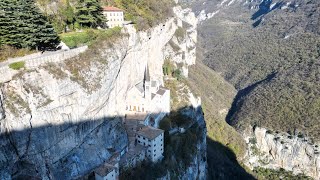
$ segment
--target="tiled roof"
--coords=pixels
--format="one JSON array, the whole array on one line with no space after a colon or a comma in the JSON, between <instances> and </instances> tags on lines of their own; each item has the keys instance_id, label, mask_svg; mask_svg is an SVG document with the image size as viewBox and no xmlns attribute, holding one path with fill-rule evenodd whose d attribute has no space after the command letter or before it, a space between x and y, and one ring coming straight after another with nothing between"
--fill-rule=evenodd
<instances>
[{"instance_id":1,"label":"tiled roof","mask_svg":"<svg viewBox=\"0 0 320 180\"><path fill-rule=\"evenodd\" d=\"M145 118L146 118L148 114L144 113L136 113L134 114L128 114L126 117L127 120L145 120Z\"/></svg>"},{"instance_id":2,"label":"tiled roof","mask_svg":"<svg viewBox=\"0 0 320 180\"><path fill-rule=\"evenodd\" d=\"M151 95L151 99L152 99L157 95L153 93L152 93Z\"/></svg>"},{"instance_id":3,"label":"tiled roof","mask_svg":"<svg viewBox=\"0 0 320 180\"><path fill-rule=\"evenodd\" d=\"M108 7L103 7L103 10L106 11L123 11L123 10L115 7L107 6Z\"/></svg>"},{"instance_id":4,"label":"tiled roof","mask_svg":"<svg viewBox=\"0 0 320 180\"><path fill-rule=\"evenodd\" d=\"M167 90L161 89L160 88L157 92L157 94L162 95L164 95L166 91Z\"/></svg>"},{"instance_id":5,"label":"tiled roof","mask_svg":"<svg viewBox=\"0 0 320 180\"><path fill-rule=\"evenodd\" d=\"M141 83L136 84L136 86L135 87L140 91L138 92L143 93L144 92L143 81L139 82Z\"/></svg>"},{"instance_id":6,"label":"tiled roof","mask_svg":"<svg viewBox=\"0 0 320 180\"><path fill-rule=\"evenodd\" d=\"M103 164L105 165L99 167L94 170L94 172L98 174L103 177L106 176L111 172L117 168L111 165L106 163L107 164Z\"/></svg>"},{"instance_id":7,"label":"tiled roof","mask_svg":"<svg viewBox=\"0 0 320 180\"><path fill-rule=\"evenodd\" d=\"M159 136L160 134L164 133L164 131L160 129L154 128L149 126L145 126L143 127L137 131L137 135L138 135L142 136L150 140L152 140Z\"/></svg>"}]
</instances>

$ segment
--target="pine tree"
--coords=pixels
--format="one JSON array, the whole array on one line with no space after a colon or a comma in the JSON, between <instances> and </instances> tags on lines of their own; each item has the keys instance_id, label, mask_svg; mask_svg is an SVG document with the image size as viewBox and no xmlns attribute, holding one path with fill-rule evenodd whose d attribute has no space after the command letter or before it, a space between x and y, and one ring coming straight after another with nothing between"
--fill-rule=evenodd
<instances>
[{"instance_id":1,"label":"pine tree","mask_svg":"<svg viewBox=\"0 0 320 180\"><path fill-rule=\"evenodd\" d=\"M67 26L71 26L72 30L74 28L75 16L74 10L71 6L69 0L66 0L66 2L61 4L60 10L59 14L61 14L61 19L63 20L64 24L64 30L66 33L66 28Z\"/></svg>"},{"instance_id":2,"label":"pine tree","mask_svg":"<svg viewBox=\"0 0 320 180\"><path fill-rule=\"evenodd\" d=\"M78 4L77 3L76 12L77 22L82 26L86 27L90 27L95 28L105 22L105 19L102 13L102 8L99 3L98 0L80 0Z\"/></svg>"},{"instance_id":3,"label":"pine tree","mask_svg":"<svg viewBox=\"0 0 320 180\"><path fill-rule=\"evenodd\" d=\"M50 49L54 48L59 43L59 39L56 33L53 28L48 22L45 16L40 13L38 8L35 5L33 0L2 0L0 4L0 34L2 38L0 40L0 44L4 44L17 47L17 48L44 49Z\"/></svg>"},{"instance_id":4,"label":"pine tree","mask_svg":"<svg viewBox=\"0 0 320 180\"><path fill-rule=\"evenodd\" d=\"M17 11L13 10L18 8L17 3L16 1L12 0L2 0L4 1L0 1L0 45L1 45L5 44L15 46L19 46L19 36L17 28L22 23L16 18L18 15Z\"/></svg>"}]
</instances>

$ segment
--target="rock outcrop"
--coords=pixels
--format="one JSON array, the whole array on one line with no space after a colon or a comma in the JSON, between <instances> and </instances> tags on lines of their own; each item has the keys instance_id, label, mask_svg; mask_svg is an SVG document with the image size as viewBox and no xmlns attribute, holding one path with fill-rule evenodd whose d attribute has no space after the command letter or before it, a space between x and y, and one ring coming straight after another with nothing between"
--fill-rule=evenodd
<instances>
[{"instance_id":1,"label":"rock outcrop","mask_svg":"<svg viewBox=\"0 0 320 180\"><path fill-rule=\"evenodd\" d=\"M198 125L202 132L198 138L197 147L197 152L195 156L194 156L191 164L187 169L181 176L180 179L206 179L207 175L207 169L206 171L207 165L206 157L207 150L207 146L206 139L207 133L205 121L203 114L202 108L199 106L198 107L193 110L195 111L190 112L189 110L189 117L193 118L193 119L197 125Z\"/></svg>"},{"instance_id":2,"label":"rock outcrop","mask_svg":"<svg viewBox=\"0 0 320 180\"><path fill-rule=\"evenodd\" d=\"M167 56L176 54L168 53L167 45L174 36L182 17L188 16L192 12L176 11L177 16L145 32L136 32L133 26L127 26L124 30L128 35L103 45L98 50L99 57L94 56L69 59L63 62L46 64L41 66L29 68L16 74L11 80L1 84L0 103L0 175L1 179L23 176L38 177L42 179L72 179L83 175L110 158L115 153L120 152L126 147L128 140L125 130L121 123L124 114L127 91L143 79L145 68L148 64L151 76L159 80L163 79L162 65ZM190 27L190 32L185 35L186 40L181 39L184 47L180 52L192 57L195 52L195 35L196 31L194 27ZM181 56L181 62L190 65L195 61L188 62ZM199 168L202 172L206 165L204 160ZM205 146L205 142L199 145L200 150ZM199 161L200 157L195 157L195 162Z\"/></svg>"},{"instance_id":3,"label":"rock outcrop","mask_svg":"<svg viewBox=\"0 0 320 180\"><path fill-rule=\"evenodd\" d=\"M178 28L170 40L167 44L165 48L165 57L170 60L174 62L181 68L182 74L186 77L188 77L188 66L195 64L196 58L196 54L197 32L197 28L198 20L195 16L191 9L183 9L180 7L174 7L173 10L177 17L176 21Z\"/></svg>"},{"instance_id":4,"label":"rock outcrop","mask_svg":"<svg viewBox=\"0 0 320 180\"><path fill-rule=\"evenodd\" d=\"M251 127L245 135L249 148L247 156L246 165L251 168L257 167L261 167L273 169L278 169L282 168L288 171L291 171L295 174L304 174L311 177L315 179L320 179L320 163L319 146L306 137L304 137L301 135L290 135L286 133L272 132L266 129L262 128L256 127L253 132Z\"/></svg>"}]
</instances>

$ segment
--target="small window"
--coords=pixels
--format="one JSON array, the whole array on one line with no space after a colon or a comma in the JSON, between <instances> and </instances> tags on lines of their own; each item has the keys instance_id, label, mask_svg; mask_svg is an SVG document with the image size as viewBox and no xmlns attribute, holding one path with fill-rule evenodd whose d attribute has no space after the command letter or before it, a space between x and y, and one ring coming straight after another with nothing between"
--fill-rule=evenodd
<instances>
[{"instance_id":1,"label":"small window","mask_svg":"<svg viewBox=\"0 0 320 180\"><path fill-rule=\"evenodd\" d=\"M145 140L145 137L143 137L143 140Z\"/></svg>"},{"instance_id":2,"label":"small window","mask_svg":"<svg viewBox=\"0 0 320 180\"><path fill-rule=\"evenodd\" d=\"M156 152L156 150L153 151Z\"/></svg>"},{"instance_id":3,"label":"small window","mask_svg":"<svg viewBox=\"0 0 320 180\"><path fill-rule=\"evenodd\" d=\"M156 145L157 144L154 144L154 148Z\"/></svg>"},{"instance_id":4,"label":"small window","mask_svg":"<svg viewBox=\"0 0 320 180\"><path fill-rule=\"evenodd\" d=\"M154 154L154 158L156 155L157 154Z\"/></svg>"}]
</instances>

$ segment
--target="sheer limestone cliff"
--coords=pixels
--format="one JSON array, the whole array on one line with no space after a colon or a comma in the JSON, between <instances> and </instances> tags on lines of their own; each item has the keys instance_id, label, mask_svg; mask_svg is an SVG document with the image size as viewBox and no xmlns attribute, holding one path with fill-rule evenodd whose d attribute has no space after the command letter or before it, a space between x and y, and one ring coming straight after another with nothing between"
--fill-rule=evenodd
<instances>
[{"instance_id":1,"label":"sheer limestone cliff","mask_svg":"<svg viewBox=\"0 0 320 180\"><path fill-rule=\"evenodd\" d=\"M165 59L173 57L178 61L190 66L195 61L187 62L185 57L193 57L195 52L196 32L195 23L191 25L181 42L178 46L185 47L178 51L184 55L180 60L176 53L169 52L169 41L173 39L178 28L183 26L183 16L193 16L190 11L186 12L179 8L175 9L176 17L170 18L166 22L144 32L136 32L133 26L127 26L123 31L128 35L102 44L98 49L91 49L91 56L85 53L78 57L59 62L44 64L40 66L23 70L1 85L0 104L0 179L9 179L21 176L39 177L43 179L70 179L82 176L111 157L114 153L122 151L128 143L127 135L121 121L124 114L127 91L143 79L145 68L148 63L151 76L163 81L163 74L162 65ZM206 164L204 161L201 166L203 170ZM198 162L199 158L195 157L194 163Z\"/></svg>"},{"instance_id":2,"label":"sheer limestone cliff","mask_svg":"<svg viewBox=\"0 0 320 180\"><path fill-rule=\"evenodd\" d=\"M247 130L244 136L249 146L249 147L245 164L252 169L256 167L262 167L270 169L278 169L282 168L288 171L291 171L295 174L302 174L318 179L320 178L320 165L319 146L306 137L301 134L293 135L286 133L277 132L273 132L264 128L258 128L260 127L252 128Z\"/></svg>"}]
</instances>

